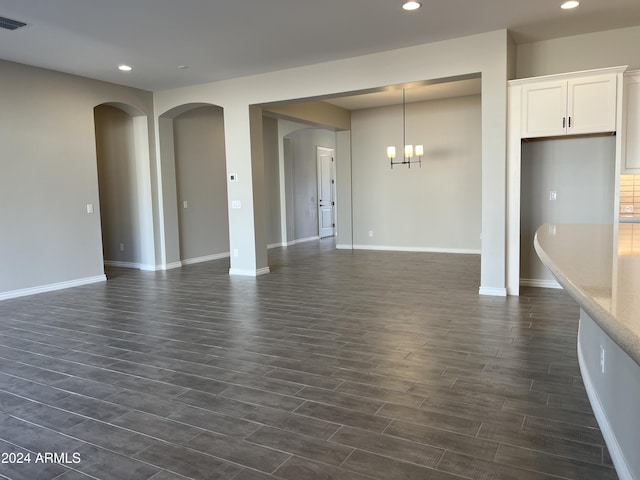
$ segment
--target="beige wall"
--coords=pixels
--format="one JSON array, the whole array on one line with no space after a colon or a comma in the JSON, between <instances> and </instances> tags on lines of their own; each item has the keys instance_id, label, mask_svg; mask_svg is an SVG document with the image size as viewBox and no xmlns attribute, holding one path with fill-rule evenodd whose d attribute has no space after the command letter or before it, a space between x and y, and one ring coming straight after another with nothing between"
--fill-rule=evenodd
<instances>
[{"instance_id":1,"label":"beige wall","mask_svg":"<svg viewBox=\"0 0 640 480\"><path fill-rule=\"evenodd\" d=\"M280 192L280 176L279 153L278 128L278 120L273 118L263 117L263 133L264 155L265 181L266 188L265 205L267 212L267 236L269 245L282 244Z\"/></svg>"},{"instance_id":2,"label":"beige wall","mask_svg":"<svg viewBox=\"0 0 640 480\"><path fill-rule=\"evenodd\" d=\"M518 45L517 50L517 78L522 78L576 71L624 65L629 65L629 69L640 69L640 26L561 38L533 43Z\"/></svg>"},{"instance_id":3,"label":"beige wall","mask_svg":"<svg viewBox=\"0 0 640 480\"><path fill-rule=\"evenodd\" d=\"M140 248L139 211L137 200L137 179L133 123L132 117L120 109L106 105L102 105L95 108L96 141L100 202L100 213L104 256L105 262L120 266L136 267L142 263Z\"/></svg>"},{"instance_id":4,"label":"beige wall","mask_svg":"<svg viewBox=\"0 0 640 480\"><path fill-rule=\"evenodd\" d=\"M2 148L0 159L0 223L2 231L0 242L0 299L44 290L104 280L94 122L94 107L106 103L120 104L138 113L154 118L151 93L4 61L0 61L0 102L2 109L0 116L0 144ZM149 247L143 254L154 260L153 241L158 218L153 206L158 191L147 181L142 189L150 207L145 209L152 222L145 230L144 246ZM146 177L155 176L154 150L150 149L146 160ZM146 144L153 144L153 124L151 120ZM94 205L94 214L87 214L87 204Z\"/></svg>"},{"instance_id":5,"label":"beige wall","mask_svg":"<svg viewBox=\"0 0 640 480\"><path fill-rule=\"evenodd\" d=\"M424 145L425 151L422 166L395 166L392 170L386 156L386 145L395 145L400 157L402 138L402 106L383 107L352 112L351 156L352 161L354 245L360 248L378 248L467 252L480 253L482 187L481 174L481 96L469 96L435 101L408 104L406 110L407 143Z\"/></svg>"},{"instance_id":6,"label":"beige wall","mask_svg":"<svg viewBox=\"0 0 640 480\"><path fill-rule=\"evenodd\" d=\"M176 117L173 121L173 129L177 191L177 207L179 224L180 256L182 261L188 263L229 253L227 191L223 113L221 107L205 106L190 110Z\"/></svg>"},{"instance_id":7,"label":"beige wall","mask_svg":"<svg viewBox=\"0 0 640 480\"><path fill-rule=\"evenodd\" d=\"M265 106L264 110L272 114L276 114L280 118L287 118L296 121L302 121L311 125L323 127L328 127L339 130L348 130L350 127L350 119L351 111L322 101L313 101L311 102L296 103L283 105L275 105Z\"/></svg>"}]
</instances>

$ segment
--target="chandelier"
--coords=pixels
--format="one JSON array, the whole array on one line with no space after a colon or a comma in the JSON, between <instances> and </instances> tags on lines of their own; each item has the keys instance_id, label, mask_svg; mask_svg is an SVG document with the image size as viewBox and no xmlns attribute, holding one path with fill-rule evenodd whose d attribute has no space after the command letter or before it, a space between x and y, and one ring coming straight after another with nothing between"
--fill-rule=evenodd
<instances>
[{"instance_id":1,"label":"chandelier","mask_svg":"<svg viewBox=\"0 0 640 480\"><path fill-rule=\"evenodd\" d=\"M394 165L407 165L409 169L412 164L417 163L421 166L421 162L424 151L423 145L414 145L406 143L406 91L403 87L402 109L403 127L403 155L402 160L396 161L396 146L387 146L387 156L390 161L391 170ZM417 160L413 158L417 156Z\"/></svg>"}]
</instances>

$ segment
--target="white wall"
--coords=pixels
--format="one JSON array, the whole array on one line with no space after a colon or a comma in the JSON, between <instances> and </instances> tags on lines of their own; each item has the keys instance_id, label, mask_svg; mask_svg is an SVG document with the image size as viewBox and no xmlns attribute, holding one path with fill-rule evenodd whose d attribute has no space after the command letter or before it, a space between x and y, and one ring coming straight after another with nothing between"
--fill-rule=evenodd
<instances>
[{"instance_id":1,"label":"white wall","mask_svg":"<svg viewBox=\"0 0 640 480\"><path fill-rule=\"evenodd\" d=\"M403 139L402 105L361 110L352 112L351 146L353 169L353 209L354 243L357 248L373 248L480 253L482 182L481 100L480 95L406 104L406 141L410 144L424 144L425 150L422 166L395 166L392 170L386 156L386 145L395 145L399 156L396 160L401 156Z\"/></svg>"},{"instance_id":2,"label":"white wall","mask_svg":"<svg viewBox=\"0 0 640 480\"><path fill-rule=\"evenodd\" d=\"M225 164L224 128L222 108L211 106L204 106L187 111L173 119L173 129L177 187L177 205L179 224L180 256L182 261L188 263L229 253L227 198L227 186ZM188 208L183 208L186 201Z\"/></svg>"},{"instance_id":3,"label":"white wall","mask_svg":"<svg viewBox=\"0 0 640 480\"><path fill-rule=\"evenodd\" d=\"M561 38L527 44L517 45L517 78L522 78L615 66L628 65L631 70L640 68L640 26Z\"/></svg>"},{"instance_id":4,"label":"white wall","mask_svg":"<svg viewBox=\"0 0 640 480\"><path fill-rule=\"evenodd\" d=\"M0 263L0 298L4 298L104 279L94 123L94 106L111 102L129 106L138 113L153 116L152 97L151 93L4 61L0 61L0 144L2 148L0 159ZM147 160L147 174L155 175L154 149ZM158 219L156 215L146 233L153 239ZM155 195L154 185L147 185L146 194ZM94 214L87 214L87 204L94 205ZM150 208L149 217L158 211Z\"/></svg>"}]
</instances>

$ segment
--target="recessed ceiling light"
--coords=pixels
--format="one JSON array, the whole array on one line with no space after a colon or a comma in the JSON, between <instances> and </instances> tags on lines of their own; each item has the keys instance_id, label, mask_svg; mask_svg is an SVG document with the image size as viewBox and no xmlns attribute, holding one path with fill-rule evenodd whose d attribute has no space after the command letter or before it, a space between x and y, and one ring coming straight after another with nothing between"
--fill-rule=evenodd
<instances>
[{"instance_id":1,"label":"recessed ceiling light","mask_svg":"<svg viewBox=\"0 0 640 480\"><path fill-rule=\"evenodd\" d=\"M580 2L575 0L571 0L563 3L561 6L562 9L572 9L578 7L580 4Z\"/></svg>"},{"instance_id":2,"label":"recessed ceiling light","mask_svg":"<svg viewBox=\"0 0 640 480\"><path fill-rule=\"evenodd\" d=\"M403 9L409 11L417 10L418 9L422 6L421 2L415 1L405 1L402 6Z\"/></svg>"},{"instance_id":3,"label":"recessed ceiling light","mask_svg":"<svg viewBox=\"0 0 640 480\"><path fill-rule=\"evenodd\" d=\"M122 64L118 66L119 71L128 72L132 70L132 67L128 65Z\"/></svg>"}]
</instances>

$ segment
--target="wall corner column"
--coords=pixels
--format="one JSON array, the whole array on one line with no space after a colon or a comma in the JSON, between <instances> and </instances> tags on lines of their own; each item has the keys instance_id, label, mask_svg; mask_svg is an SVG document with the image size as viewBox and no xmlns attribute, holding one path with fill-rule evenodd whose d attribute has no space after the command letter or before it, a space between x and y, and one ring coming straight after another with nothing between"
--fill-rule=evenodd
<instances>
[{"instance_id":1,"label":"wall corner column","mask_svg":"<svg viewBox=\"0 0 640 480\"><path fill-rule=\"evenodd\" d=\"M228 193L229 217L230 275L256 276L270 272L267 261L267 225L264 196L265 192L264 181L264 162L262 126L262 108L239 103L224 106L225 141ZM235 180L229 180L233 174Z\"/></svg>"}]
</instances>

